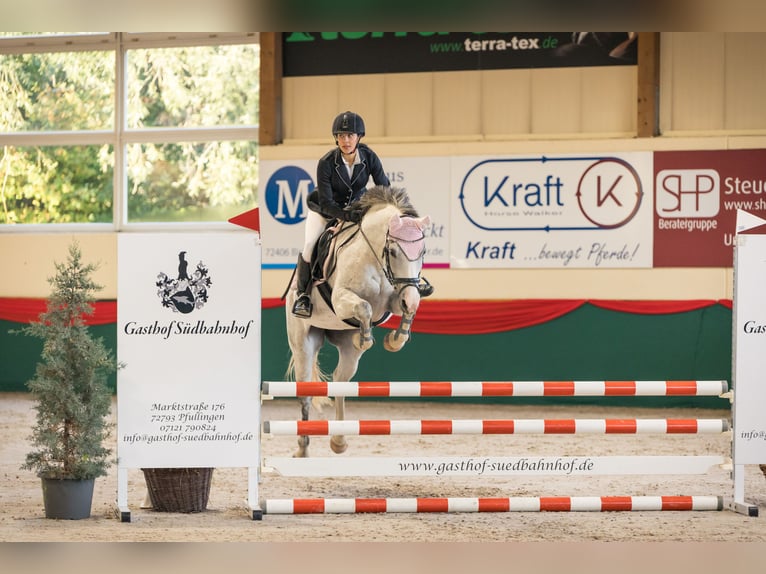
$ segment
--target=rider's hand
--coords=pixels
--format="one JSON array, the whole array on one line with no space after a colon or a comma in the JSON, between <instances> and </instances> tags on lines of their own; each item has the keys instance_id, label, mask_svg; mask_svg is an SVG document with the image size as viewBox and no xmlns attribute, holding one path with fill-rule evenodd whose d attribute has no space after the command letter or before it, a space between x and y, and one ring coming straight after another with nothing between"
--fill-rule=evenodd
<instances>
[{"instance_id":1,"label":"rider's hand","mask_svg":"<svg viewBox=\"0 0 766 574\"><path fill-rule=\"evenodd\" d=\"M346 211L344 215L345 220L351 222L356 223L360 223L362 219L364 214L363 210L359 209L351 208Z\"/></svg>"}]
</instances>

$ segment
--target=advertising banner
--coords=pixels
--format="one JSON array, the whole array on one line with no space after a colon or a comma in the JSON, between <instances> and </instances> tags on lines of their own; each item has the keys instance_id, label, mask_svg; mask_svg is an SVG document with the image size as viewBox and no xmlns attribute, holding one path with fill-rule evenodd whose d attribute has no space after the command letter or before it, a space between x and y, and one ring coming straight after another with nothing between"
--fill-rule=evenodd
<instances>
[{"instance_id":1,"label":"advertising banner","mask_svg":"<svg viewBox=\"0 0 766 574\"><path fill-rule=\"evenodd\" d=\"M255 233L121 233L118 239L118 359L126 365L118 372L117 387L118 408L117 443L120 467L259 467L260 351L260 241Z\"/></svg>"},{"instance_id":2,"label":"advertising banner","mask_svg":"<svg viewBox=\"0 0 766 574\"><path fill-rule=\"evenodd\" d=\"M304 221L308 212L307 197L316 185L317 159L284 161L264 160L260 162L260 213L263 242L263 268L293 268L304 243ZM425 267L446 267L449 263L448 243L449 221L449 158L407 158L387 157L382 160L392 186L405 189L419 214L431 216L431 224L426 230L426 244Z\"/></svg>"},{"instance_id":3,"label":"advertising banner","mask_svg":"<svg viewBox=\"0 0 766 574\"><path fill-rule=\"evenodd\" d=\"M284 32L283 37L283 77L299 76L476 70L581 66L635 65L637 61L637 34L625 32Z\"/></svg>"},{"instance_id":4,"label":"advertising banner","mask_svg":"<svg viewBox=\"0 0 766 574\"><path fill-rule=\"evenodd\" d=\"M636 153L545 156L477 157L452 157L452 210L450 248L452 267L473 268L631 268L652 267L652 237L651 232L652 194L646 190L652 182L652 153Z\"/></svg>"},{"instance_id":5,"label":"advertising banner","mask_svg":"<svg viewBox=\"0 0 766 574\"><path fill-rule=\"evenodd\" d=\"M766 383L762 374L766 371L766 355L763 350L766 339L766 300L763 296L763 286L766 281L766 220L740 210L736 223L736 263L734 271L734 354L733 377L734 399L733 409L734 419L734 461L737 465L766 463L766 418L763 413L763 407L766 403Z\"/></svg>"},{"instance_id":6,"label":"advertising banner","mask_svg":"<svg viewBox=\"0 0 766 574\"><path fill-rule=\"evenodd\" d=\"M654 158L655 196L654 235L654 267L733 267L734 232L737 209L766 218L766 149L749 150L715 150L656 152Z\"/></svg>"},{"instance_id":7,"label":"advertising banner","mask_svg":"<svg viewBox=\"0 0 766 574\"><path fill-rule=\"evenodd\" d=\"M766 149L716 150L544 156L475 156L384 158L384 165L393 185L405 188L421 215L430 215L433 222L427 233L426 267L487 268L599 268L688 267L732 267L736 210L741 209L766 218ZM316 159L261 162L262 199L263 261L266 268L292 267L302 246L307 195L315 185Z\"/></svg>"}]
</instances>

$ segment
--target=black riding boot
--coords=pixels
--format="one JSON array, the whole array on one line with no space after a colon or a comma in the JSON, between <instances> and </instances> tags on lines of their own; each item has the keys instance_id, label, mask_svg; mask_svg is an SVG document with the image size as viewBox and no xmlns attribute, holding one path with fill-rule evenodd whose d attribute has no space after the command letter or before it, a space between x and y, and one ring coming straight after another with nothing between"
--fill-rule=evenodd
<instances>
[{"instance_id":1,"label":"black riding boot","mask_svg":"<svg viewBox=\"0 0 766 574\"><path fill-rule=\"evenodd\" d=\"M421 298L429 297L434 292L434 288L428 281L424 276L423 278L424 284L418 285L418 291Z\"/></svg>"},{"instance_id":2,"label":"black riding boot","mask_svg":"<svg viewBox=\"0 0 766 574\"><path fill-rule=\"evenodd\" d=\"M292 310L293 315L300 317L307 318L311 317L312 313L312 304L310 298L311 275L310 264L306 262L299 254L297 266L297 297Z\"/></svg>"}]
</instances>

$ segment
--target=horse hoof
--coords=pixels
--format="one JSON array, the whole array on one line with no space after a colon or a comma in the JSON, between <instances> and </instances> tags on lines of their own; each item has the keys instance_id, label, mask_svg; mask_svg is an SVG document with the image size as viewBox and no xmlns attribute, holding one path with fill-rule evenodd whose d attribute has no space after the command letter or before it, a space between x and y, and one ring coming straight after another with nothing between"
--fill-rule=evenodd
<instances>
[{"instance_id":1,"label":"horse hoof","mask_svg":"<svg viewBox=\"0 0 766 574\"><path fill-rule=\"evenodd\" d=\"M308 457L308 451L305 449L299 449L293 454L293 458L304 458Z\"/></svg>"},{"instance_id":2,"label":"horse hoof","mask_svg":"<svg viewBox=\"0 0 766 574\"><path fill-rule=\"evenodd\" d=\"M402 346L395 347L391 345L388 341L389 340L384 340L384 341L383 345L385 350L389 352L397 352L401 350Z\"/></svg>"},{"instance_id":3,"label":"horse hoof","mask_svg":"<svg viewBox=\"0 0 766 574\"><path fill-rule=\"evenodd\" d=\"M385 336L383 344L384 345L384 349L390 352L397 352L402 349L404 345L408 340L409 337L401 337L401 343L399 342L399 338L395 336L394 332L391 332Z\"/></svg>"},{"instance_id":4,"label":"horse hoof","mask_svg":"<svg viewBox=\"0 0 766 574\"><path fill-rule=\"evenodd\" d=\"M332 437L330 443L331 448L334 453L340 454L346 451L348 446L347 442L344 438L340 437Z\"/></svg>"},{"instance_id":5,"label":"horse hoof","mask_svg":"<svg viewBox=\"0 0 766 574\"><path fill-rule=\"evenodd\" d=\"M353 340L353 343L356 349L363 351L369 350L373 346L374 342L374 338L370 337L363 339L360 335L356 335Z\"/></svg>"}]
</instances>

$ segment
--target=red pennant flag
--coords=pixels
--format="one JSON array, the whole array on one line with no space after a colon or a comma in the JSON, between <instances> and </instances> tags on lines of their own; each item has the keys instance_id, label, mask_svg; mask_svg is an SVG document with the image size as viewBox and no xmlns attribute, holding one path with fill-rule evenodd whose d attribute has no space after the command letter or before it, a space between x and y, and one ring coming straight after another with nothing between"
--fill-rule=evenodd
<instances>
[{"instance_id":1,"label":"red pennant flag","mask_svg":"<svg viewBox=\"0 0 766 574\"><path fill-rule=\"evenodd\" d=\"M228 220L230 223L260 232L259 208L255 208L235 216Z\"/></svg>"}]
</instances>

